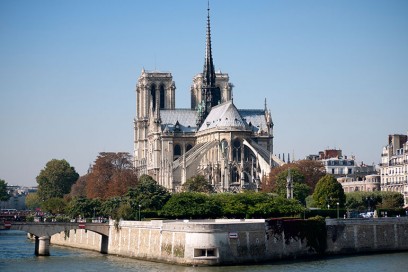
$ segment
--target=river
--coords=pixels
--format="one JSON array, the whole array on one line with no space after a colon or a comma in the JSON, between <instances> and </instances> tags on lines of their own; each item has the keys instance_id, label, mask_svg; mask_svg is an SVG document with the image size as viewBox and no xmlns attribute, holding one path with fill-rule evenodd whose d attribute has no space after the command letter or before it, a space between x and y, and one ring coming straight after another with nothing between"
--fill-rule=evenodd
<instances>
[{"instance_id":1,"label":"river","mask_svg":"<svg viewBox=\"0 0 408 272\"><path fill-rule=\"evenodd\" d=\"M397 253L364 255L340 257L332 257L318 260L302 261L290 261L267 264L243 266L211 267L190 267L173 265L150 262L133 259L101 254L97 252L54 246L50 248L51 256L47 257L38 257L34 255L34 243L26 238L26 232L7 230L9 231L0 231L0 271L4 272L35 271L55 271L59 272L100 271L107 272L111 271L120 272L128 271L145 272L149 271L184 272L228 272L243 271L260 272L273 271L279 272L302 271L316 271L318 270L326 272L353 271L363 272L386 271L392 272L397 271L407 271L408 263L408 252Z\"/></svg>"}]
</instances>

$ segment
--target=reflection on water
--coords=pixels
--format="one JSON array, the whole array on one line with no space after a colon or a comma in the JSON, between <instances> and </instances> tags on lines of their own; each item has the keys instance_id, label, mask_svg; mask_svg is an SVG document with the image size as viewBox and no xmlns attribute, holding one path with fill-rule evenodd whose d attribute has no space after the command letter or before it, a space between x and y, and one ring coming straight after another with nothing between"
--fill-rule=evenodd
<instances>
[{"instance_id":1,"label":"reflection on water","mask_svg":"<svg viewBox=\"0 0 408 272\"><path fill-rule=\"evenodd\" d=\"M347 271L351 272L398 271L407 271L408 263L408 252L385 254L352 256L331 258L316 260L312 260L277 262L269 264L264 264L244 266L208 267L196 267L171 265L101 254L97 252L68 248L57 246L52 246L50 250L52 256L46 257L36 257L34 254L34 243L26 238L26 233L17 231L0 231L0 271L11 271L15 272L22 271L65 271L69 272L74 271L99 271L108 272L113 271L117 272L132 271L143 272L147 271L186 272L232 272L239 271L262 272L271 271L278 272L301 271L315 271L319 270L326 272L330 272Z\"/></svg>"}]
</instances>

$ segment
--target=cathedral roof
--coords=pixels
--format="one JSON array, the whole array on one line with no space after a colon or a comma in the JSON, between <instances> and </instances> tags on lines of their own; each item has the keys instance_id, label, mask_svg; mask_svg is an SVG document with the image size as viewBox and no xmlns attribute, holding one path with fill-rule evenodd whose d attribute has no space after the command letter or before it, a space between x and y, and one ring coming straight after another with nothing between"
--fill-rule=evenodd
<instances>
[{"instance_id":1,"label":"cathedral roof","mask_svg":"<svg viewBox=\"0 0 408 272\"><path fill-rule=\"evenodd\" d=\"M178 130L181 132L196 132L196 111L189 109L177 109L169 110L161 109L160 112L162 130L168 132L173 132ZM176 129L176 122L178 126Z\"/></svg>"},{"instance_id":2,"label":"cathedral roof","mask_svg":"<svg viewBox=\"0 0 408 272\"><path fill-rule=\"evenodd\" d=\"M265 116L265 110L261 109L240 109L239 112L243 118L250 127L253 132L267 131L267 124Z\"/></svg>"},{"instance_id":3,"label":"cathedral roof","mask_svg":"<svg viewBox=\"0 0 408 272\"><path fill-rule=\"evenodd\" d=\"M221 128L232 127L246 130L248 126L231 100L213 107L209 114L206 118L199 130L199 131L203 131L209 129L218 127Z\"/></svg>"}]
</instances>

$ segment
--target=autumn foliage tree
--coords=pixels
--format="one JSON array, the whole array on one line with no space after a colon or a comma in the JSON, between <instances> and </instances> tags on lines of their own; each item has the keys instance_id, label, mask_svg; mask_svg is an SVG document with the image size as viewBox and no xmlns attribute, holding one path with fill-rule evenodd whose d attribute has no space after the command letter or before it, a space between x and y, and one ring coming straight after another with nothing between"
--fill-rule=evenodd
<instances>
[{"instance_id":1,"label":"autumn foliage tree","mask_svg":"<svg viewBox=\"0 0 408 272\"><path fill-rule=\"evenodd\" d=\"M303 176L302 184L304 182L310 189L309 194L312 194L317 183L322 177L326 175L324 166L321 161L303 160L292 163L285 164L279 167L273 168L267 177L263 179L262 186L262 191L267 192L276 192L279 188L279 178L281 177L282 173L287 172L289 168L293 170L298 170Z\"/></svg>"},{"instance_id":2,"label":"autumn foliage tree","mask_svg":"<svg viewBox=\"0 0 408 272\"><path fill-rule=\"evenodd\" d=\"M136 172L133 166L130 154L123 152L116 153L110 152L102 152L97 157L94 164L88 174L82 177L78 181L78 183L73 186L73 193L77 196L85 196L88 198L94 198L107 199L116 196L124 195L129 189L135 187L138 181Z\"/></svg>"},{"instance_id":3,"label":"autumn foliage tree","mask_svg":"<svg viewBox=\"0 0 408 272\"><path fill-rule=\"evenodd\" d=\"M73 186L72 184L70 195L72 197L86 197L86 192L87 178L88 174L85 175L80 177L79 178Z\"/></svg>"}]
</instances>

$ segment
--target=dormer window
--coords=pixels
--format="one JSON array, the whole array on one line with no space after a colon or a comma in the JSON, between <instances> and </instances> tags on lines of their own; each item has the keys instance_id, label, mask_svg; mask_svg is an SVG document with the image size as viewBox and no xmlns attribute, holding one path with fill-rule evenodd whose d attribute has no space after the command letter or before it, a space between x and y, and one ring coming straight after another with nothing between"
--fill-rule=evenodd
<instances>
[{"instance_id":1,"label":"dormer window","mask_svg":"<svg viewBox=\"0 0 408 272\"><path fill-rule=\"evenodd\" d=\"M181 128L179 122L177 121L175 125L175 131L177 132L181 131Z\"/></svg>"}]
</instances>

